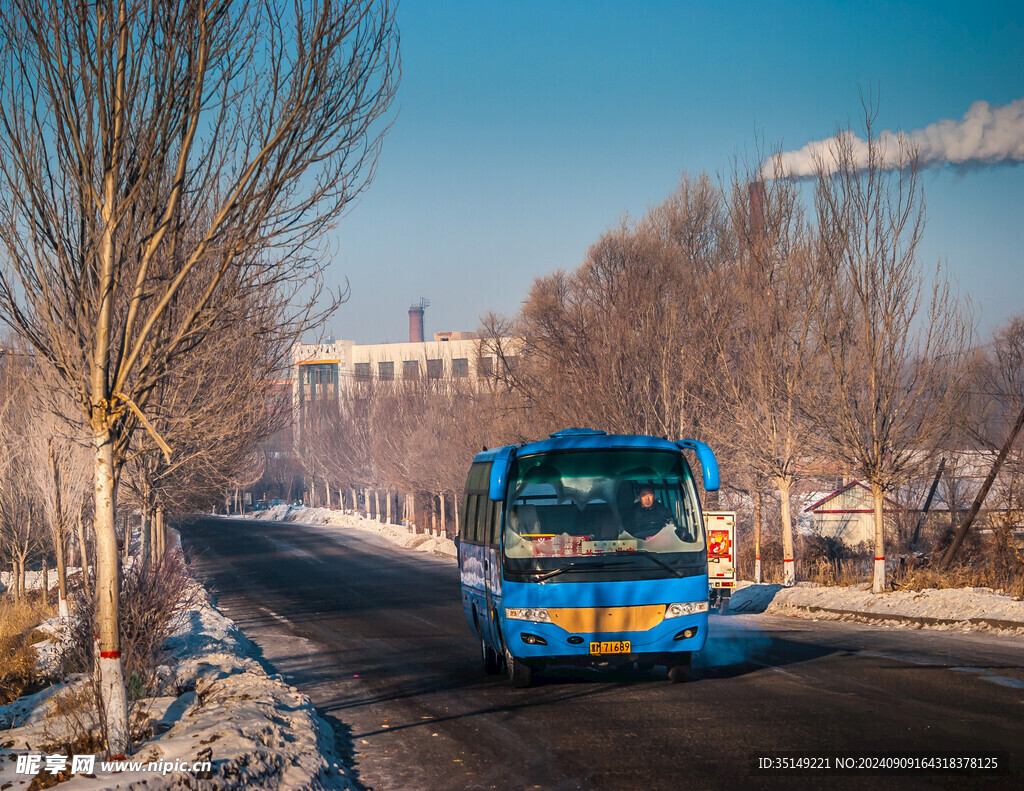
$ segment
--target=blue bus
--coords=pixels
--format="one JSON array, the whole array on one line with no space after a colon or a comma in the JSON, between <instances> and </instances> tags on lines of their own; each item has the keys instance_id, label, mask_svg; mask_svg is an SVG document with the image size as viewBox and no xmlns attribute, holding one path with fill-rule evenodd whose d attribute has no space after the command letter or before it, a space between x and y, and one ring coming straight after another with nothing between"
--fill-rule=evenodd
<instances>
[{"instance_id":1,"label":"blue bus","mask_svg":"<svg viewBox=\"0 0 1024 791\"><path fill-rule=\"evenodd\" d=\"M688 679L692 653L704 648L708 624L707 543L695 479L684 453L692 450L700 462L704 489L713 492L719 487L717 460L708 445L694 440L673 441L644 435L611 435L593 429L565 429L536 442L485 450L475 456L467 478L458 555L463 607L468 624L478 638L484 671L497 674L504 666L514 686L530 686L535 673L550 665L666 667L673 683Z\"/></svg>"}]
</instances>

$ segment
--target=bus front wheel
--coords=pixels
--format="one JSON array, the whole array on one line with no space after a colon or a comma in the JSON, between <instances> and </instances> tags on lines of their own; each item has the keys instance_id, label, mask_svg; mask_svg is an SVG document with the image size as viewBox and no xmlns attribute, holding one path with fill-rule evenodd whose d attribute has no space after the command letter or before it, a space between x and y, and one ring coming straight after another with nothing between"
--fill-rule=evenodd
<instances>
[{"instance_id":1,"label":"bus front wheel","mask_svg":"<svg viewBox=\"0 0 1024 791\"><path fill-rule=\"evenodd\" d=\"M691 664L692 654L686 653L681 655L676 659L674 664L668 667L668 677L671 683L682 683L688 681L691 676Z\"/></svg>"},{"instance_id":2,"label":"bus front wheel","mask_svg":"<svg viewBox=\"0 0 1024 791\"><path fill-rule=\"evenodd\" d=\"M505 652L505 660L506 670L513 687L519 688L523 688L531 686L533 681L533 668L512 656L510 651L506 647Z\"/></svg>"}]
</instances>

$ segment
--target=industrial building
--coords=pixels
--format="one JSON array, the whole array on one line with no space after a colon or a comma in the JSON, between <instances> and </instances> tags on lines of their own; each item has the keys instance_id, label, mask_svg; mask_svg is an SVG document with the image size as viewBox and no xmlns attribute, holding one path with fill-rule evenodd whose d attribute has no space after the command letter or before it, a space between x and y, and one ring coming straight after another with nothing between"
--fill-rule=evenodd
<instances>
[{"instance_id":1,"label":"industrial building","mask_svg":"<svg viewBox=\"0 0 1024 791\"><path fill-rule=\"evenodd\" d=\"M296 343L292 350L293 404L300 433L305 420L326 404L336 405L341 397L348 396L360 382L403 382L421 380L465 381L466 385L475 388L495 375L497 364L494 355L482 352L482 343L476 332L456 331L435 332L431 341L424 340L424 310L430 303L423 299L409 308L409 342L360 345L351 340L328 339L320 343Z\"/></svg>"}]
</instances>

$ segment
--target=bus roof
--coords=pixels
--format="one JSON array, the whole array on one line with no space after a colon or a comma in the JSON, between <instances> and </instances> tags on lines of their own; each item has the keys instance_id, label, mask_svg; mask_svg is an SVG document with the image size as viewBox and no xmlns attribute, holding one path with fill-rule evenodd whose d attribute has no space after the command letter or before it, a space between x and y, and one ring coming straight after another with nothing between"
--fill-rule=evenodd
<instances>
[{"instance_id":1,"label":"bus roof","mask_svg":"<svg viewBox=\"0 0 1024 791\"><path fill-rule=\"evenodd\" d=\"M618 435L590 430L571 429L554 433L547 439L526 443L516 446L504 446L487 450L477 454L474 459L474 463L492 461L500 457L507 458L509 449L515 448L517 457L563 450L632 449L658 450L680 452L680 447L669 440L647 435Z\"/></svg>"}]
</instances>

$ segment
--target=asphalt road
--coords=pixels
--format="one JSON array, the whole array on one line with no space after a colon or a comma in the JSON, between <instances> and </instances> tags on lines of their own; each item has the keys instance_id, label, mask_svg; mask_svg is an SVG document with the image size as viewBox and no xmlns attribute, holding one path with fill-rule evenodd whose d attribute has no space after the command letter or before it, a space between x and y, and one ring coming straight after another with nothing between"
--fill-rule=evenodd
<instances>
[{"instance_id":1,"label":"asphalt road","mask_svg":"<svg viewBox=\"0 0 1024 791\"><path fill-rule=\"evenodd\" d=\"M265 663L307 694L336 729L340 749L351 752L359 781L365 789L566 789L927 788L1024 788L1024 638L902 630L762 615L712 616L709 641L688 684L671 685L661 673L557 671L542 675L534 688L514 689L504 678L485 675L461 612L457 565L452 561L398 548L366 531L210 518L179 528L195 569L215 594L218 605L260 647ZM787 751L788 755L898 750L1000 751L1009 756L1012 774L930 775L912 772L894 776L841 774L770 776L750 772L754 751Z\"/></svg>"}]
</instances>

